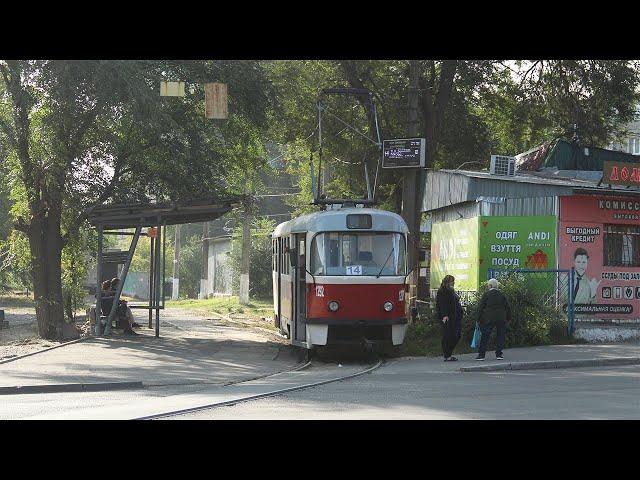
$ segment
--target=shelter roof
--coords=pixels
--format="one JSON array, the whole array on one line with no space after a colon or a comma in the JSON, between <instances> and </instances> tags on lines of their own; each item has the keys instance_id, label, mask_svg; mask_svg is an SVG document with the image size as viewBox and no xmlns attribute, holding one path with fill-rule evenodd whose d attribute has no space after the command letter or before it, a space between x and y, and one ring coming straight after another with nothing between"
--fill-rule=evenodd
<instances>
[{"instance_id":1,"label":"shelter roof","mask_svg":"<svg viewBox=\"0 0 640 480\"><path fill-rule=\"evenodd\" d=\"M89 210L88 219L93 226L101 225L105 228L114 228L112 229L152 226L163 224L170 225L201 222L215 220L241 204L242 196L237 196L224 199L201 199L181 202L165 203L127 203L100 205Z\"/></svg>"}]
</instances>

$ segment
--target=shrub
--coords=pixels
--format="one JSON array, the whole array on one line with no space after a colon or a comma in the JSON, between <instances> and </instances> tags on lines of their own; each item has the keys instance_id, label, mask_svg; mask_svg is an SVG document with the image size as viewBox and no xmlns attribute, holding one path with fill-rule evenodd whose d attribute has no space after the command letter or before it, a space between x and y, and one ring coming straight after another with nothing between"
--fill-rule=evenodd
<instances>
[{"instance_id":1,"label":"shrub","mask_svg":"<svg viewBox=\"0 0 640 480\"><path fill-rule=\"evenodd\" d=\"M510 305L512 313L512 319L507 327L505 343L507 347L542 345L566 340L566 322L560 309L556 305L551 293L553 287L548 288L549 282L542 278L534 278L530 275L513 273L500 277L500 289L505 295ZM488 290L485 283L480 288L477 298L469 304L468 314L463 325L463 340L471 342L481 296ZM493 339L489 348L494 347Z\"/></svg>"},{"instance_id":2,"label":"shrub","mask_svg":"<svg viewBox=\"0 0 640 480\"><path fill-rule=\"evenodd\" d=\"M250 266L249 276L250 280L250 297L263 298L272 298L272 245L271 234L275 226L275 221L265 218L256 218L251 229L251 243ZM238 294L241 268L242 246L242 226L238 226L235 231L232 239L231 266L233 273L232 287L234 294Z\"/></svg>"}]
</instances>

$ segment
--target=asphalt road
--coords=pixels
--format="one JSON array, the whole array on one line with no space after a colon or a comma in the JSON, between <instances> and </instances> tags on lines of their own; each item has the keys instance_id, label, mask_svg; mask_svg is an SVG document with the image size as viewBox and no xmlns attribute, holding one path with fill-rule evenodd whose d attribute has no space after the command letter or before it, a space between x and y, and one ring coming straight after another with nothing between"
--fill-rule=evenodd
<instances>
[{"instance_id":1,"label":"asphalt road","mask_svg":"<svg viewBox=\"0 0 640 480\"><path fill-rule=\"evenodd\" d=\"M640 419L640 366L605 368L584 368L482 373L462 373L425 371L423 360L392 362L370 374L350 380L326 385L277 397L265 399L183 415L175 418L204 420L215 419Z\"/></svg>"},{"instance_id":2,"label":"asphalt road","mask_svg":"<svg viewBox=\"0 0 640 480\"><path fill-rule=\"evenodd\" d=\"M640 419L640 365L609 368L582 368L482 373L465 373L428 369L423 359L406 359L387 364L372 373L355 378L274 397L177 416L179 420L248 419ZM3 395L0 415L1 419L34 418L135 418L158 410L167 411L191 398L194 404L212 402L220 393L219 387L200 385L175 385L128 391L18 395ZM335 377L338 372L336 366L316 367L305 375ZM339 373L362 368L357 365L344 365ZM268 390L272 381L265 379L259 387Z\"/></svg>"}]
</instances>

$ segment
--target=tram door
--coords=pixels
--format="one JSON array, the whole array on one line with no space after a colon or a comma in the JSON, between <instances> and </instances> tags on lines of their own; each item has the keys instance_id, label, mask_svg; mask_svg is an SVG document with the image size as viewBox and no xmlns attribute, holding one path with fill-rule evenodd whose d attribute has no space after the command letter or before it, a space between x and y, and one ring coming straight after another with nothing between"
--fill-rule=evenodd
<instances>
[{"instance_id":1,"label":"tram door","mask_svg":"<svg viewBox=\"0 0 640 480\"><path fill-rule=\"evenodd\" d=\"M305 244L306 234L294 234L297 259L297 265L294 270L294 296L295 300L294 304L295 312L295 340L302 342L306 341L306 267Z\"/></svg>"},{"instance_id":2,"label":"tram door","mask_svg":"<svg viewBox=\"0 0 640 480\"><path fill-rule=\"evenodd\" d=\"M272 280L273 286L274 310L275 316L275 326L280 329L281 323L281 261L280 259L282 250L281 243L281 238L277 238L273 240L273 276Z\"/></svg>"}]
</instances>

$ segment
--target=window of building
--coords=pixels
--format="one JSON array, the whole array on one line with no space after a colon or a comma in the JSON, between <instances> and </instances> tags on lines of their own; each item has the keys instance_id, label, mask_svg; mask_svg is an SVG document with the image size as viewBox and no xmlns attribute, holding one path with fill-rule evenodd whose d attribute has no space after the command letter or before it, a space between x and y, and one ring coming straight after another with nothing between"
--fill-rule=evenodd
<instances>
[{"instance_id":1,"label":"window of building","mask_svg":"<svg viewBox=\"0 0 640 480\"><path fill-rule=\"evenodd\" d=\"M605 266L615 266L636 267L640 266L640 227L629 225L604 225L604 250L603 261Z\"/></svg>"},{"instance_id":2,"label":"window of building","mask_svg":"<svg viewBox=\"0 0 640 480\"><path fill-rule=\"evenodd\" d=\"M636 155L640 155L640 137L631 137L629 140L629 148L628 153L630 153Z\"/></svg>"}]
</instances>

